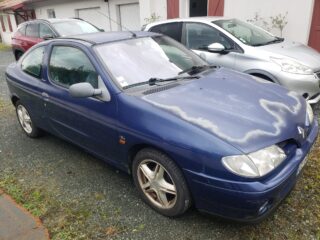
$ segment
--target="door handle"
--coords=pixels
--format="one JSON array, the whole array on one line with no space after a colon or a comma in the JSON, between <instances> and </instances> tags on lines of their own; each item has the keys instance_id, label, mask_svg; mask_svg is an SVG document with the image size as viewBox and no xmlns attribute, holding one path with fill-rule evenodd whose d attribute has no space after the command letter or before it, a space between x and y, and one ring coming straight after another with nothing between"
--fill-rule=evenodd
<instances>
[{"instance_id":1,"label":"door handle","mask_svg":"<svg viewBox=\"0 0 320 240\"><path fill-rule=\"evenodd\" d=\"M49 101L49 96L46 92L42 92L41 94L44 100L45 101Z\"/></svg>"}]
</instances>

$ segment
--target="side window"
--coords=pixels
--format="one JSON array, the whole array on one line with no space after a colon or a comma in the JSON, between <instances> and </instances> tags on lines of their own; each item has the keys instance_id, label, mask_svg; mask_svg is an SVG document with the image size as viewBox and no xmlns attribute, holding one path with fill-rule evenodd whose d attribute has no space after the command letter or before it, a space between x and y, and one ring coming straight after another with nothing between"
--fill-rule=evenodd
<instances>
[{"instance_id":1,"label":"side window","mask_svg":"<svg viewBox=\"0 0 320 240\"><path fill-rule=\"evenodd\" d=\"M209 46L210 44L215 43L221 43L227 49L232 49L233 45L231 41L222 34L221 32L214 28L210 26L204 24L196 23L186 23L185 33L186 35L186 44L188 48L193 49L203 49Z\"/></svg>"},{"instance_id":2,"label":"side window","mask_svg":"<svg viewBox=\"0 0 320 240\"><path fill-rule=\"evenodd\" d=\"M98 88L98 75L95 70L85 53L78 49L73 47L65 46L55 46L52 51L50 59L49 68L49 75L52 81L58 84L63 86L68 87L73 84L83 82L87 82L91 84L94 88Z\"/></svg>"},{"instance_id":3,"label":"side window","mask_svg":"<svg viewBox=\"0 0 320 240\"><path fill-rule=\"evenodd\" d=\"M155 26L150 29L150 31L154 32L161 33L170 37L174 39L179 42L181 42L182 27L182 23L167 23L169 24L164 24Z\"/></svg>"},{"instance_id":4,"label":"side window","mask_svg":"<svg viewBox=\"0 0 320 240\"><path fill-rule=\"evenodd\" d=\"M50 28L50 27L45 24L40 23L39 26L39 37L42 38L46 36L49 36L54 37L54 34Z\"/></svg>"},{"instance_id":5,"label":"side window","mask_svg":"<svg viewBox=\"0 0 320 240\"><path fill-rule=\"evenodd\" d=\"M22 25L22 26L18 28L18 32L23 35L25 36L26 34L26 26L28 25Z\"/></svg>"},{"instance_id":6,"label":"side window","mask_svg":"<svg viewBox=\"0 0 320 240\"><path fill-rule=\"evenodd\" d=\"M24 72L34 77L39 78L41 77L42 62L43 58L44 52L45 47L43 46L35 49L28 53L27 55L23 60L21 64L21 67Z\"/></svg>"},{"instance_id":7,"label":"side window","mask_svg":"<svg viewBox=\"0 0 320 240\"><path fill-rule=\"evenodd\" d=\"M26 36L36 38L40 37L39 36L39 24L35 23L31 23L33 24L28 24L26 30Z\"/></svg>"}]
</instances>

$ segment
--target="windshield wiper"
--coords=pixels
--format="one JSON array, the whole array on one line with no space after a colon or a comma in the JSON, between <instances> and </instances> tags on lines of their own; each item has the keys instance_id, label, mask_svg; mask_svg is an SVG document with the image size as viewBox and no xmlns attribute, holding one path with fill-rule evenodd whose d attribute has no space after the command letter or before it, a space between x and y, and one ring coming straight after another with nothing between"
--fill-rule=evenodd
<instances>
[{"instance_id":1,"label":"windshield wiper","mask_svg":"<svg viewBox=\"0 0 320 240\"><path fill-rule=\"evenodd\" d=\"M184 70L178 73L180 74L177 75L180 75L184 73L194 72L198 72L204 69L215 68L217 68L217 66L213 65L198 65L194 66L191 66L193 67Z\"/></svg>"},{"instance_id":2,"label":"windshield wiper","mask_svg":"<svg viewBox=\"0 0 320 240\"><path fill-rule=\"evenodd\" d=\"M167 78L161 79L163 78L151 78L147 81L137 83L133 84L123 87L123 89L127 89L129 88L143 85L148 84L151 86L156 85L156 83L160 82L164 82L175 81L189 79L197 79L201 77L199 76L186 76L182 77L176 76L178 77Z\"/></svg>"},{"instance_id":3,"label":"windshield wiper","mask_svg":"<svg viewBox=\"0 0 320 240\"><path fill-rule=\"evenodd\" d=\"M253 46L263 46L275 43L283 42L284 40L284 38L276 37L275 39L264 43L256 44L251 45Z\"/></svg>"},{"instance_id":4,"label":"windshield wiper","mask_svg":"<svg viewBox=\"0 0 320 240\"><path fill-rule=\"evenodd\" d=\"M163 79L159 78L150 78L148 81L148 82L150 86L154 85L159 82L178 81L176 80L194 79L194 78L198 79L201 77L199 76L185 76L183 77L176 77Z\"/></svg>"}]
</instances>

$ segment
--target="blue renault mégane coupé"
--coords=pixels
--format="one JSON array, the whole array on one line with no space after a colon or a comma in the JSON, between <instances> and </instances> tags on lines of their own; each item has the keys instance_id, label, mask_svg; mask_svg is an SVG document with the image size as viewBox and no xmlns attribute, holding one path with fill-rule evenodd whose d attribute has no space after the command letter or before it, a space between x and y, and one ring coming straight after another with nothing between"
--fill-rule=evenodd
<instances>
[{"instance_id":1,"label":"blue renault m\u00e9gane coup\u00e9","mask_svg":"<svg viewBox=\"0 0 320 240\"><path fill-rule=\"evenodd\" d=\"M38 137L43 130L80 146L94 155L123 170L132 174L136 186L143 200L158 212L166 216L176 216L182 214L193 204L202 211L241 221L257 221L267 216L292 189L305 163L309 152L318 135L318 125L311 108L304 99L280 86L248 75L206 64L201 58L172 39L155 33L139 32L113 32L88 34L76 37L55 39L41 43L33 47L16 63L11 64L7 69L6 76L11 95L11 99L16 108L17 116L23 130L29 137Z\"/></svg>"}]
</instances>

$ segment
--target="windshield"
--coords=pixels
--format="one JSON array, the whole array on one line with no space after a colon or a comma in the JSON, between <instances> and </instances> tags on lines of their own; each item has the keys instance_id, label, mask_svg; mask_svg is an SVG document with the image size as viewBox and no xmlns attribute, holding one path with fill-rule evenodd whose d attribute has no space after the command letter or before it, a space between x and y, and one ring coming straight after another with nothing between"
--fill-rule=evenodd
<instances>
[{"instance_id":1,"label":"windshield","mask_svg":"<svg viewBox=\"0 0 320 240\"><path fill-rule=\"evenodd\" d=\"M53 23L52 24L60 36L68 36L82 34L86 33L90 33L99 32L99 30L97 28L90 24L84 21L76 20L68 20L70 21L66 21Z\"/></svg>"},{"instance_id":2,"label":"windshield","mask_svg":"<svg viewBox=\"0 0 320 240\"><path fill-rule=\"evenodd\" d=\"M278 41L282 41L283 39L278 38L258 27L248 23L235 19L233 19L229 20L220 20L212 22L227 31L242 42L247 45L254 46L260 46L278 42Z\"/></svg>"},{"instance_id":3,"label":"windshield","mask_svg":"<svg viewBox=\"0 0 320 240\"><path fill-rule=\"evenodd\" d=\"M145 82L152 78L157 78L161 79L170 78L178 76L180 72L192 68L193 66L208 65L201 58L180 44L168 37L162 36L157 36L155 37L150 37L138 38L99 45L95 47L98 54L106 65L116 81L122 88L126 88L131 85L135 85L139 83Z\"/></svg>"}]
</instances>

